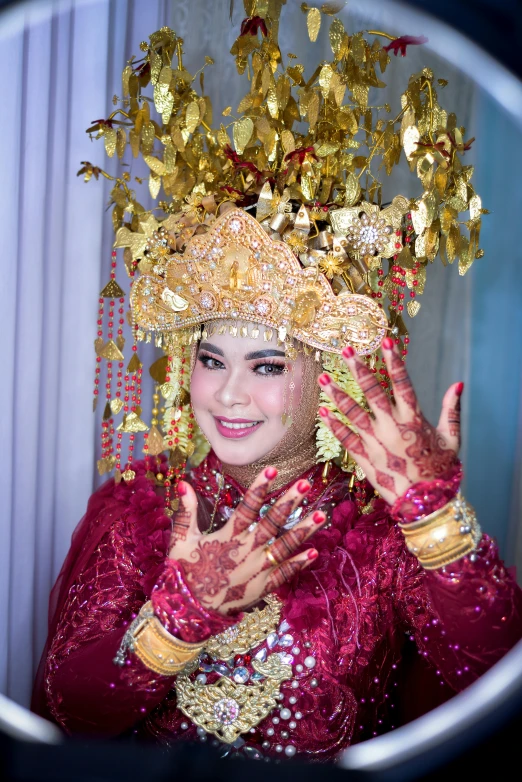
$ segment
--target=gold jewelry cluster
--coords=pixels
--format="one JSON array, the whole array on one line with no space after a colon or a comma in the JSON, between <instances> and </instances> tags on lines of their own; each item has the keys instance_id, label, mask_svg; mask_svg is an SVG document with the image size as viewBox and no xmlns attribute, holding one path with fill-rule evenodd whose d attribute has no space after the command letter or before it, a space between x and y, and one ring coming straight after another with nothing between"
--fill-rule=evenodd
<instances>
[{"instance_id":1,"label":"gold jewelry cluster","mask_svg":"<svg viewBox=\"0 0 522 782\"><path fill-rule=\"evenodd\" d=\"M246 613L242 620L222 633L212 637L203 644L191 644L180 641L167 632L153 612L150 601L145 604L127 632L115 660L116 665L124 666L127 651L134 652L147 668L167 677L175 675L176 705L192 722L226 743L232 743L241 735L257 725L277 706L281 683L292 676L292 667L282 661L279 653L268 654L265 659L254 658L251 664L259 679L245 684L236 682L223 675L215 684L201 683L190 678L198 667L200 656L204 652L215 660L227 660L235 655L248 653L275 631L279 623L281 614L281 601L272 594L265 598L266 607Z\"/></svg>"},{"instance_id":2,"label":"gold jewelry cluster","mask_svg":"<svg viewBox=\"0 0 522 782\"><path fill-rule=\"evenodd\" d=\"M454 562L475 550L482 535L474 510L459 493L456 498L440 509L416 522L411 523L399 524L405 539L408 550L416 557L424 568L429 570L441 568Z\"/></svg>"}]
</instances>

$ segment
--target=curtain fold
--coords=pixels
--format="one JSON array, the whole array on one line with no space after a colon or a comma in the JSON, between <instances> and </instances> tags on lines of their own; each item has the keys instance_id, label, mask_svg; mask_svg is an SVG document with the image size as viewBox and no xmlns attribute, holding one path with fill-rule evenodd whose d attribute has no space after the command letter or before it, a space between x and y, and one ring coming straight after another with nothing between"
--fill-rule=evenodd
<instances>
[{"instance_id":1,"label":"curtain fold","mask_svg":"<svg viewBox=\"0 0 522 782\"><path fill-rule=\"evenodd\" d=\"M165 24L185 37L187 69L196 71L205 53L217 61L205 74L205 89L214 101L214 125L227 105L235 109L245 85L228 53L242 16L242 3L236 3L233 28L228 18L229 0L98 0L78 2L56 3L52 14L29 8L22 23L3 32L0 17L0 66L6 78L0 127L0 148L4 152L0 194L4 223L1 252L4 333L0 468L1 513L0 536L0 691L26 706L29 702L33 674L45 639L48 595L69 545L70 538L96 482L97 424L92 408L98 294L109 278L113 234L108 203L111 184L104 179L86 184L76 174L85 159L102 166L110 173L117 171L117 160L106 161L101 142L91 143L85 131L92 121L111 113L113 95L121 92L120 74L125 63L149 34ZM409 367L427 415L436 422L443 393L451 381L466 381L464 401L466 490L486 529L497 537L509 565L522 556L522 536L518 519L520 508L521 323L518 224L516 190L522 171L513 150L520 147L521 133L471 81L426 48L409 49L407 58L394 58L385 76L396 103L410 73L427 64L450 83L440 98L478 138L469 160L477 163L476 185L492 215L485 218L483 245L487 256L463 279L455 268L444 269L438 259L431 268L420 314L411 324ZM283 13L297 16L296 23L282 29L283 54L309 47L299 2L289 2ZM387 191L414 194L408 169L398 169ZM344 12L351 30L376 25L348 8ZM322 30L312 60L329 55L327 30ZM400 13L392 33L412 33L406 15Z\"/></svg>"}]
</instances>

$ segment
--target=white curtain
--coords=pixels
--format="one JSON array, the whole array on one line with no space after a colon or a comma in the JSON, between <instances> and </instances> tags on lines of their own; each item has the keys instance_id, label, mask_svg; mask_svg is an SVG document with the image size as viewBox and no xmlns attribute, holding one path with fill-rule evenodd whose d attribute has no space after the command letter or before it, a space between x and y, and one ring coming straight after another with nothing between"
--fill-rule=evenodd
<instances>
[{"instance_id":1,"label":"white curtain","mask_svg":"<svg viewBox=\"0 0 522 782\"><path fill-rule=\"evenodd\" d=\"M109 186L105 179L87 185L76 175L81 161L90 160L110 170L100 144L91 144L84 129L112 110L112 95L120 93L120 73L130 54L139 54L139 42L161 26L170 25L186 39L186 67L193 72L207 53L217 62L206 74L206 91L214 98L215 123L225 105L237 106L242 87L232 58L227 55L242 17L242 2L236 2L233 28L229 20L229 0L102 0L71 2L29 5L22 22L15 12L0 18L0 67L4 78L0 130L2 165L0 200L4 222L1 251L4 340L2 351L0 486L0 691L26 706L29 701L33 674L45 639L48 595L95 482L97 426L91 411L98 293L109 277L112 228L106 208ZM468 78L426 47L410 49L407 59L394 58L387 74L395 104L409 73L427 64L450 83L441 98L478 139L469 158L477 163L477 184L491 215L486 219L483 244L487 255L465 279L436 262L432 268L420 315L411 325L412 340L409 365L427 415L436 421L443 391L450 382L463 378L467 385L464 400L466 490L487 530L497 537L509 565L522 556L522 539L518 526L519 490L521 360L520 249L516 189L522 178L519 128ZM282 52L301 51L307 39L299 1L290 0L283 14L292 18L282 36ZM393 33L429 34L429 29L410 29L408 11L400 10L386 26ZM365 19L358 3L344 12L350 30L376 26L375 15ZM401 170L392 183L392 192L417 195ZM312 61L320 60L320 46L328 47L326 35L317 43Z\"/></svg>"}]
</instances>

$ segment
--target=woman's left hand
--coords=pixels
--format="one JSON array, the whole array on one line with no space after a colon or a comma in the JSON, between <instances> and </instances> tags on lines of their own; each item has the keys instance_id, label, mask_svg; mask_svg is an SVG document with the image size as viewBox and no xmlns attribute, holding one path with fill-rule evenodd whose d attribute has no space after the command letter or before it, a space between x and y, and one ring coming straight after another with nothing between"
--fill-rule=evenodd
<instances>
[{"instance_id":1,"label":"woman's left hand","mask_svg":"<svg viewBox=\"0 0 522 782\"><path fill-rule=\"evenodd\" d=\"M350 346L344 349L343 358L365 395L371 415L335 384L326 373L318 378L322 389L349 420L356 432L345 425L325 407L320 408L319 413L323 421L360 466L373 486L388 503L393 504L406 490L419 481L429 481L442 477L456 461L460 443L460 398L464 383L454 383L447 391L444 397L438 427L433 427L423 416L405 366L392 339L384 338L382 350L394 394L391 400L381 386L378 375L371 372Z\"/></svg>"}]
</instances>

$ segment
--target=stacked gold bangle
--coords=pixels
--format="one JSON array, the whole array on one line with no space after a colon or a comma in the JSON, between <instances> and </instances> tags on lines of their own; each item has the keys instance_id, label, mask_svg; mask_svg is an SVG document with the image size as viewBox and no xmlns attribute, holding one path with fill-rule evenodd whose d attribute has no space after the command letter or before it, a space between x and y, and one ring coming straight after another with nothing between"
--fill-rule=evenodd
<instances>
[{"instance_id":1,"label":"stacked gold bangle","mask_svg":"<svg viewBox=\"0 0 522 782\"><path fill-rule=\"evenodd\" d=\"M439 568L447 565L474 551L482 535L474 510L459 493L455 498L442 508L415 522L398 524L404 535L408 550L415 555L424 568L430 570Z\"/></svg>"},{"instance_id":2,"label":"stacked gold bangle","mask_svg":"<svg viewBox=\"0 0 522 782\"><path fill-rule=\"evenodd\" d=\"M163 626L153 611L152 605L149 600L142 607L138 616L129 627L114 661L118 665L124 665L127 650L134 652L146 667L161 675L168 676L176 675L183 670L195 659L199 656L204 644L193 644L181 641L170 634Z\"/></svg>"}]
</instances>

